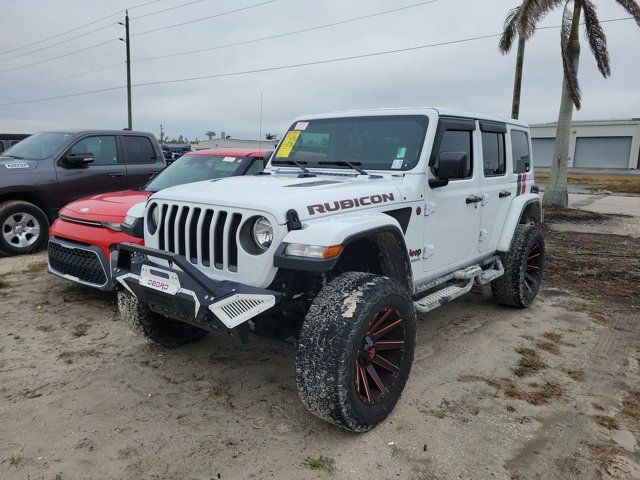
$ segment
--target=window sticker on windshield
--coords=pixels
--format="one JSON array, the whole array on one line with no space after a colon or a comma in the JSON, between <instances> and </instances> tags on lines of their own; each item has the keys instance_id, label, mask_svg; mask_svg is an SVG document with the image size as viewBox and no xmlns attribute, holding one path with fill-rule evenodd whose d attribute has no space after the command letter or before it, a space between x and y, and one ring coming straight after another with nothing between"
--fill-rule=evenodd
<instances>
[{"instance_id":1,"label":"window sticker on windshield","mask_svg":"<svg viewBox=\"0 0 640 480\"><path fill-rule=\"evenodd\" d=\"M306 129L308 127L309 123L310 122L298 122L295 127L294 130L298 130L302 131Z\"/></svg>"},{"instance_id":2,"label":"window sticker on windshield","mask_svg":"<svg viewBox=\"0 0 640 480\"><path fill-rule=\"evenodd\" d=\"M227 157L229 156L222 158L222 161L227 162L235 162L236 158L237 157Z\"/></svg>"},{"instance_id":3,"label":"window sticker on windshield","mask_svg":"<svg viewBox=\"0 0 640 480\"><path fill-rule=\"evenodd\" d=\"M276 158L288 158L297 140L300 135L301 131L288 131L281 143L280 147L276 155Z\"/></svg>"},{"instance_id":4,"label":"window sticker on windshield","mask_svg":"<svg viewBox=\"0 0 640 480\"><path fill-rule=\"evenodd\" d=\"M391 168L394 169L398 169L402 168L402 167L404 160L400 158L401 159L395 159L392 164Z\"/></svg>"},{"instance_id":5,"label":"window sticker on windshield","mask_svg":"<svg viewBox=\"0 0 640 480\"><path fill-rule=\"evenodd\" d=\"M399 147L397 150L396 158L399 159L404 159L406 154L406 147Z\"/></svg>"}]
</instances>

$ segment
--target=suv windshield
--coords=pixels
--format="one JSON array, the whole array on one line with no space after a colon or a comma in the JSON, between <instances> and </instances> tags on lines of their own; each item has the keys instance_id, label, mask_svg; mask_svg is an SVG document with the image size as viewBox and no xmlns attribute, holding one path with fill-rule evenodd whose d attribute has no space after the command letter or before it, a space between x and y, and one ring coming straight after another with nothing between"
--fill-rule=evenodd
<instances>
[{"instance_id":1,"label":"suv windshield","mask_svg":"<svg viewBox=\"0 0 640 480\"><path fill-rule=\"evenodd\" d=\"M21 159L41 160L50 156L76 134L70 133L46 132L35 134L21 141L4 152L2 152L2 156L8 156Z\"/></svg>"},{"instance_id":2,"label":"suv windshield","mask_svg":"<svg viewBox=\"0 0 640 480\"><path fill-rule=\"evenodd\" d=\"M289 165L295 161L310 167L326 167L335 162L349 162L360 166L364 169L383 170L405 170L413 168L417 163L426 133L428 117L420 115L397 115L393 116L378 116L320 119L296 122L291 127L281 142L277 151L272 160L272 164Z\"/></svg>"},{"instance_id":3,"label":"suv windshield","mask_svg":"<svg viewBox=\"0 0 640 480\"><path fill-rule=\"evenodd\" d=\"M205 180L228 177L233 175L247 157L222 156L199 154L185 154L163 170L146 185L143 190L149 192L156 192L160 190L174 186Z\"/></svg>"}]
</instances>

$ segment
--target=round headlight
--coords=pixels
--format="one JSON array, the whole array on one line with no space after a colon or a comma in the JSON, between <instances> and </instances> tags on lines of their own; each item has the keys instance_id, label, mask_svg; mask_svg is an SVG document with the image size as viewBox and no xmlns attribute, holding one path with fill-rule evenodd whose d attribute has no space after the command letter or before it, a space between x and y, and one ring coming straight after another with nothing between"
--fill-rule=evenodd
<instances>
[{"instance_id":1,"label":"round headlight","mask_svg":"<svg viewBox=\"0 0 640 480\"><path fill-rule=\"evenodd\" d=\"M253 224L252 233L253 239L256 245L263 251L268 249L271 244L273 240L273 228L269 220L264 217L258 217Z\"/></svg>"},{"instance_id":2,"label":"round headlight","mask_svg":"<svg viewBox=\"0 0 640 480\"><path fill-rule=\"evenodd\" d=\"M159 224L160 220L160 210L157 204L153 204L148 215L149 226L149 230L152 234L156 230Z\"/></svg>"}]
</instances>

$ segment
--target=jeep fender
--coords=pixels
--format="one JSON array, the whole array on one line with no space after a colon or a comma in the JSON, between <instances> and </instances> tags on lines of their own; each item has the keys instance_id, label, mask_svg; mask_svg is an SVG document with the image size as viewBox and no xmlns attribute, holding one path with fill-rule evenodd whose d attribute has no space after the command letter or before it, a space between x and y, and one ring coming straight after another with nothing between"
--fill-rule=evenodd
<instances>
[{"instance_id":1,"label":"jeep fender","mask_svg":"<svg viewBox=\"0 0 640 480\"><path fill-rule=\"evenodd\" d=\"M411 265L401 226L395 218L381 212L373 213L357 213L334 216L330 218L305 221L301 230L290 231L284 238L275 255L274 263L276 267L319 272L327 272L333 269L338 265L346 250L360 240L369 239L373 240L378 244L381 257L380 261L384 265L382 273L400 281L409 288L412 288ZM323 246L343 245L343 249L340 255L332 259L323 259L287 256L285 252L288 243Z\"/></svg>"},{"instance_id":2,"label":"jeep fender","mask_svg":"<svg viewBox=\"0 0 640 480\"><path fill-rule=\"evenodd\" d=\"M533 222L537 223L542 222L542 212L541 197L537 194L529 193L515 197L511 203L502 231L497 247L497 251L504 252L509 251L515 230L518 224L528 223Z\"/></svg>"}]
</instances>

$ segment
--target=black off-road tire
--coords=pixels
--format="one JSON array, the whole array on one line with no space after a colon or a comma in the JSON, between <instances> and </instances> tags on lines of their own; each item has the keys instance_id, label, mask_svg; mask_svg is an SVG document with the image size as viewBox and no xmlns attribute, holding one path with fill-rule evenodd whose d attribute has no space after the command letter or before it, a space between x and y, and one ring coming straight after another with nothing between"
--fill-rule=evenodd
<instances>
[{"instance_id":1,"label":"black off-road tire","mask_svg":"<svg viewBox=\"0 0 640 480\"><path fill-rule=\"evenodd\" d=\"M359 432L368 431L386 418L395 406L403 390L411 369L415 344L416 316L413 302L407 289L394 279L361 272L347 272L334 279L321 290L315 299L303 323L296 353L296 383L300 398L309 411L321 418L350 431ZM376 317L377 312L393 311L401 320L404 349L394 351L395 359L399 368L394 377L386 371L379 376L379 380L385 375L389 382L386 394L379 393L380 397L373 403L365 403L356 385L357 363L363 351L363 341L381 317ZM394 335L401 335L397 326ZM390 350L386 350L385 356L390 355ZM374 377L364 375L370 381Z\"/></svg>"},{"instance_id":2,"label":"black off-road tire","mask_svg":"<svg viewBox=\"0 0 640 480\"><path fill-rule=\"evenodd\" d=\"M146 304L141 302L134 296L123 292L118 292L118 304L120 312L123 318L128 321L130 328L136 333L144 337L148 340L156 344L169 348L174 348L197 341L207 335L207 331L196 327L173 320L151 311Z\"/></svg>"},{"instance_id":3,"label":"black off-road tire","mask_svg":"<svg viewBox=\"0 0 640 480\"><path fill-rule=\"evenodd\" d=\"M16 200L0 203L0 253L7 255L18 255L32 253L41 250L48 240L49 221L44 212L37 206L29 202ZM30 236L29 239L30 244L24 247L7 241L4 230L6 222L13 216L18 218L22 215L28 215L34 220L28 223L37 223L39 230L39 234Z\"/></svg>"},{"instance_id":4,"label":"black off-road tire","mask_svg":"<svg viewBox=\"0 0 640 480\"><path fill-rule=\"evenodd\" d=\"M516 227L510 250L500 254L505 273L491 283L492 291L494 298L498 303L519 308L526 308L532 303L538 292L542 280L545 256L545 247L544 238L541 230L536 224L521 224Z\"/></svg>"}]
</instances>

